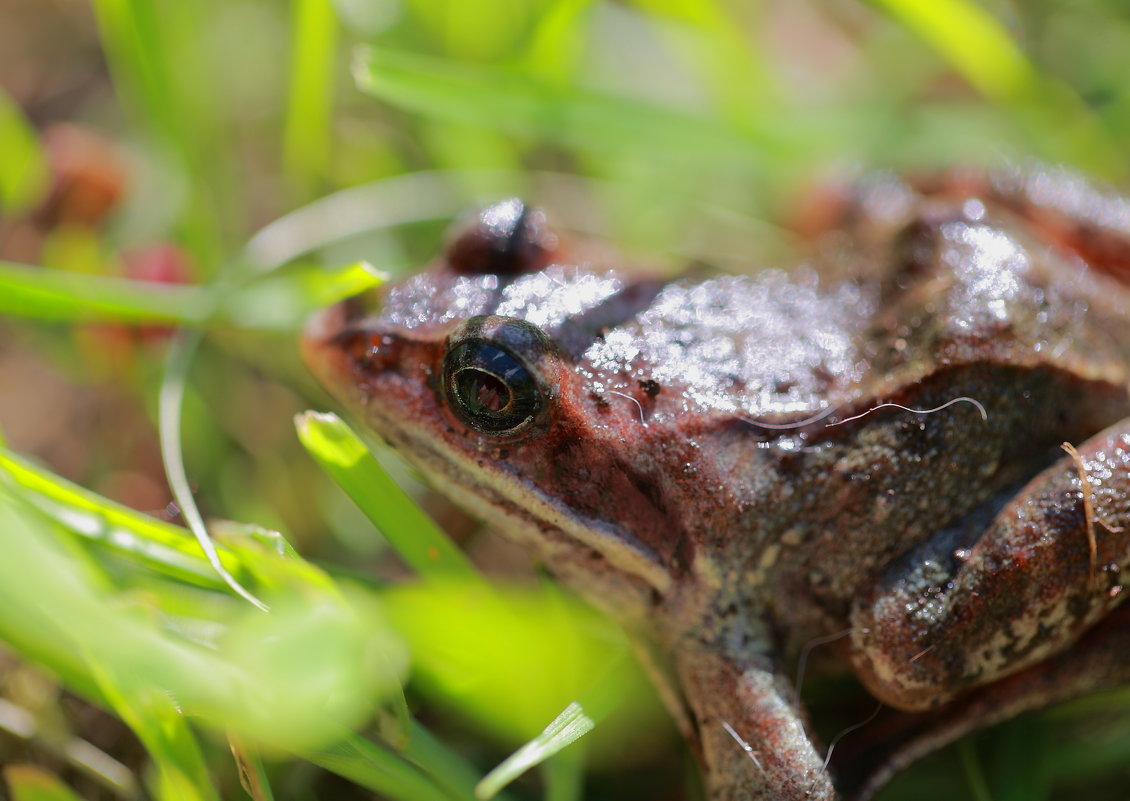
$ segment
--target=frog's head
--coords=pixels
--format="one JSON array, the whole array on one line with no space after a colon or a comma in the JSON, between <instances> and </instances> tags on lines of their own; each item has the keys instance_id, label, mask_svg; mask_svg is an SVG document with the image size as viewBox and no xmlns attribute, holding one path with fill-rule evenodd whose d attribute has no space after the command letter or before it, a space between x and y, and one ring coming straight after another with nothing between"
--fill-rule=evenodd
<instances>
[{"instance_id":1,"label":"frog's head","mask_svg":"<svg viewBox=\"0 0 1130 801\"><path fill-rule=\"evenodd\" d=\"M640 401L615 389L632 387L645 404L655 389L636 379L632 364L598 364L591 357L593 344L652 300L662 284L630 280L617 271L561 262L562 246L542 214L515 200L490 207L451 241L444 259L427 271L383 288L376 313L366 314L355 300L324 311L307 328L303 349L308 363L331 392L425 473L443 491L514 538L533 542L546 557L575 567L583 560L582 575L597 569L642 588L665 592L690 559L689 545L665 508L673 462L686 463L688 457L658 443L654 430L642 425Z\"/></svg>"}]
</instances>

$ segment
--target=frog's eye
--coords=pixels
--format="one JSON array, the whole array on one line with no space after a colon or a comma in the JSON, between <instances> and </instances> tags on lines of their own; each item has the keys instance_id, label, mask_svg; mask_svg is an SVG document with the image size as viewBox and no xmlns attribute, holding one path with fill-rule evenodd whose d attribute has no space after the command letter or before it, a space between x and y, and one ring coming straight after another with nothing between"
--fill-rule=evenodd
<instances>
[{"instance_id":1,"label":"frog's eye","mask_svg":"<svg viewBox=\"0 0 1130 801\"><path fill-rule=\"evenodd\" d=\"M444 391L449 407L462 422L482 433L497 435L511 435L521 432L534 420L544 403L544 392L530 369L515 353L529 351L529 344L540 344L541 332L523 321L486 317L469 320L462 336L450 344L443 366Z\"/></svg>"}]
</instances>

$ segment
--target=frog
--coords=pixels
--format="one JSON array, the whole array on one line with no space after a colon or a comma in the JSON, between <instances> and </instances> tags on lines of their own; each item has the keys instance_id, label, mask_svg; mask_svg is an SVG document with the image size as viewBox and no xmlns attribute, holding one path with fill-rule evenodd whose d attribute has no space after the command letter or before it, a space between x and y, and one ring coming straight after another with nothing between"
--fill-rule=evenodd
<instances>
[{"instance_id":1,"label":"frog","mask_svg":"<svg viewBox=\"0 0 1130 801\"><path fill-rule=\"evenodd\" d=\"M305 330L302 350L312 371L348 411L406 457L436 489L530 552L564 583L620 621L633 634L664 700L700 763L705 796L713 801L868 798L912 761L974 730L1090 692L1130 684L1130 604L1124 604L1130 557L1130 202L1062 168L1028 167L995 171L957 170L910 176L879 172L811 202L793 261L740 273L657 275L560 232L541 209L512 198L488 207L451 235L442 255L424 271L383 286L374 306L353 299L322 311ZM819 650L824 670L843 672L877 703L862 746L836 762L801 698L801 664Z\"/></svg>"}]
</instances>

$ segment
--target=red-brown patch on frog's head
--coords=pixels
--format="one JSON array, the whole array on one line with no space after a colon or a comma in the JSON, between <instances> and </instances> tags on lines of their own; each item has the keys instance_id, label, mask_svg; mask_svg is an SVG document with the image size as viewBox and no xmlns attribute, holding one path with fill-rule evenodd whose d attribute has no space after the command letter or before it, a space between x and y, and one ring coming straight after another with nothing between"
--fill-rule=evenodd
<instances>
[{"instance_id":1,"label":"red-brown patch on frog's head","mask_svg":"<svg viewBox=\"0 0 1130 801\"><path fill-rule=\"evenodd\" d=\"M544 545L543 554L566 547L597 554L618 571L663 592L691 559L688 542L672 519L659 476L671 471L647 455L661 449L635 440L641 428L634 407L596 401L576 356L615 316L629 317L654 294L658 283L632 283L613 271L557 263L533 272L478 272L486 256L506 249L485 246L472 258L465 234L452 245L458 259L472 259L454 266L450 256L431 270L383 288L379 311L368 316L357 301L325 311L309 325L304 342L305 359L330 391L420 468L443 491L510 534ZM478 246L485 242L481 231L471 236Z\"/></svg>"}]
</instances>

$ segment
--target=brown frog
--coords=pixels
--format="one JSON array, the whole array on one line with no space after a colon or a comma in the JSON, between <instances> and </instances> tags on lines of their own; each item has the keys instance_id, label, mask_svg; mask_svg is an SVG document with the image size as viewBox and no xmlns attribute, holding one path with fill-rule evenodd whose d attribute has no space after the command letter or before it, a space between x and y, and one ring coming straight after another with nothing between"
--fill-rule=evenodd
<instances>
[{"instance_id":1,"label":"brown frog","mask_svg":"<svg viewBox=\"0 0 1130 801\"><path fill-rule=\"evenodd\" d=\"M431 269L385 289L378 312L367 317L354 302L331 308L310 325L305 357L327 387L457 502L530 548L561 578L639 633L672 711L699 755L708 795L714 800L867 797L901 766L973 729L1093 690L1130 683L1130 605L1121 606L1130 558L1130 203L1063 173L1048 170L992 176L948 175L910 182L887 176L860 183L825 215L811 259L788 272L650 281L592 259L571 259L542 214L513 200L486 209ZM798 699L793 674L805 646L822 642L887 709L867 729L869 747L830 765Z\"/></svg>"}]
</instances>

